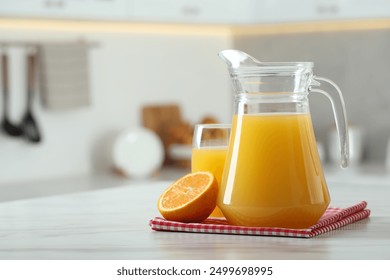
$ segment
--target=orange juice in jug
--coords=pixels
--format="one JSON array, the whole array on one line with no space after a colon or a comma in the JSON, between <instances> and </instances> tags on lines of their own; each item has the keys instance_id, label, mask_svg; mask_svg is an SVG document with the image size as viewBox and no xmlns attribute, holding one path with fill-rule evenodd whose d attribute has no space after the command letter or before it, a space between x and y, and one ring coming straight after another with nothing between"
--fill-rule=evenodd
<instances>
[{"instance_id":1,"label":"orange juice in jug","mask_svg":"<svg viewBox=\"0 0 390 280\"><path fill-rule=\"evenodd\" d=\"M279 114L271 114L243 115L234 115L233 120L231 142L227 157L226 171L222 181L218 203L225 216L231 224L251 226L264 226L298 228L304 228L315 224L326 210L330 200L318 153L314 134L309 114Z\"/></svg>"},{"instance_id":2,"label":"orange juice in jug","mask_svg":"<svg viewBox=\"0 0 390 280\"><path fill-rule=\"evenodd\" d=\"M343 96L338 86L329 79L313 75L313 62L268 62L260 61L240 50L223 50L218 55L227 65L234 91L234 109L232 129L222 181L218 195L217 204L230 224L246 226L293 228L306 228L312 226L321 218L329 204L330 198L319 157L310 113L308 96L313 92L324 94L331 100L340 142L340 164L342 168L348 167L349 157L348 126Z\"/></svg>"}]
</instances>

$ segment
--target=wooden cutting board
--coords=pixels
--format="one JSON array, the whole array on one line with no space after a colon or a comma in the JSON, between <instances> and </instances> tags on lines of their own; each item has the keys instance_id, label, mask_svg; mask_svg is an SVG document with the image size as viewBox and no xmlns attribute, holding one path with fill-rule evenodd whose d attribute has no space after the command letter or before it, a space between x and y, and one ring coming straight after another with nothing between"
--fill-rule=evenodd
<instances>
[{"instance_id":1,"label":"wooden cutting board","mask_svg":"<svg viewBox=\"0 0 390 280\"><path fill-rule=\"evenodd\" d=\"M179 105L175 104L166 104L164 105L147 105L142 108L142 118L143 126L155 132L161 139L164 145L165 151L165 164L171 163L167 152L168 151L168 147L171 143L170 139L171 139L169 129L180 124L183 122Z\"/></svg>"},{"instance_id":2,"label":"wooden cutting board","mask_svg":"<svg viewBox=\"0 0 390 280\"><path fill-rule=\"evenodd\" d=\"M158 134L167 126L178 124L182 122L181 111L179 106L175 104L170 104L166 105L160 105L144 106L142 110L143 126L150 129L154 131Z\"/></svg>"}]
</instances>

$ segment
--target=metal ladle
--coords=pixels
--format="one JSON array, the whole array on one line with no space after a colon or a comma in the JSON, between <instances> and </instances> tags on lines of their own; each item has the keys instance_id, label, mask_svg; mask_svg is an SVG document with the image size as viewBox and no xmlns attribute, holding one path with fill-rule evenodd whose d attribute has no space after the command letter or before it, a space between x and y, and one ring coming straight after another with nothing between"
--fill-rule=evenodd
<instances>
[{"instance_id":1,"label":"metal ladle","mask_svg":"<svg viewBox=\"0 0 390 280\"><path fill-rule=\"evenodd\" d=\"M22 121L22 127L23 133L27 140L34 143L37 143L41 141L41 137L37 123L34 117L32 112L33 102L33 94L35 74L35 60L36 58L34 53L28 53L26 58L27 66L27 102L26 111Z\"/></svg>"},{"instance_id":2,"label":"metal ladle","mask_svg":"<svg viewBox=\"0 0 390 280\"><path fill-rule=\"evenodd\" d=\"M2 121L1 126L5 133L11 136L16 137L22 135L23 132L20 126L12 124L9 118L9 91L8 70L8 56L4 53L3 53L1 58L2 70L2 75L3 97L3 117Z\"/></svg>"}]
</instances>

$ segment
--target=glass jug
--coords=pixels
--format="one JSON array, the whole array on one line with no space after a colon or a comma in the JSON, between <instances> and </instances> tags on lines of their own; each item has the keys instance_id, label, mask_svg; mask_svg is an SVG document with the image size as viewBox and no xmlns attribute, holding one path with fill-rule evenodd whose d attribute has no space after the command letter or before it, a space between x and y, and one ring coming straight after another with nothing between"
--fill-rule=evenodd
<instances>
[{"instance_id":1,"label":"glass jug","mask_svg":"<svg viewBox=\"0 0 390 280\"><path fill-rule=\"evenodd\" d=\"M319 157L309 109L308 93L317 92L325 94L330 100L333 107L341 148L341 167L347 167L349 158L348 133L347 120L343 98L339 88L330 80L314 76L312 70L313 62L263 63L243 52L236 50L225 50L218 54L227 63L235 93L235 110L232 122L232 131L221 185L217 203L230 224L246 226L280 227L289 228L306 228L315 224L324 213L331 201ZM325 92L320 86L328 87Z\"/></svg>"}]
</instances>

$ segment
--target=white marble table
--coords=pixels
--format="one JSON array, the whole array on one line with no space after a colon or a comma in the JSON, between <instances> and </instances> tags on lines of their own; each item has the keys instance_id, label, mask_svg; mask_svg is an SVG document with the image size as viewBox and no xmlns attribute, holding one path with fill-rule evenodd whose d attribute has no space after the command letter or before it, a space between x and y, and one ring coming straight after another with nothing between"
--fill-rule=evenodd
<instances>
[{"instance_id":1,"label":"white marble table","mask_svg":"<svg viewBox=\"0 0 390 280\"><path fill-rule=\"evenodd\" d=\"M157 197L170 182L166 181L132 183L128 185L61 195L4 202L0 202L0 259L386 259L390 259L390 180L387 176L379 178L357 177L353 180L329 179L328 183L332 198L332 205L345 207L365 199L368 203L368 208L372 210L370 218L318 237L310 239L202 234L161 232L152 231L147 222L158 213L156 207Z\"/></svg>"}]
</instances>

